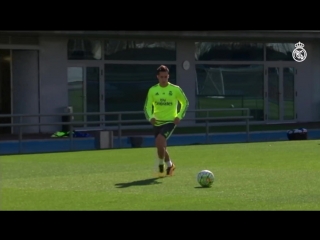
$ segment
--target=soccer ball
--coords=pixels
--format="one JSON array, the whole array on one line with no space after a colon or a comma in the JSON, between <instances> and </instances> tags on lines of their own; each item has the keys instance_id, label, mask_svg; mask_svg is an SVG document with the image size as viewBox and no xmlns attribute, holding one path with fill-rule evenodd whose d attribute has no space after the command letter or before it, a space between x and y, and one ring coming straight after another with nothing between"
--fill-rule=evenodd
<instances>
[{"instance_id":1,"label":"soccer ball","mask_svg":"<svg viewBox=\"0 0 320 240\"><path fill-rule=\"evenodd\" d=\"M214 180L214 175L211 171L207 170L204 170L200 171L197 175L197 182L203 187L209 187L213 184Z\"/></svg>"}]
</instances>

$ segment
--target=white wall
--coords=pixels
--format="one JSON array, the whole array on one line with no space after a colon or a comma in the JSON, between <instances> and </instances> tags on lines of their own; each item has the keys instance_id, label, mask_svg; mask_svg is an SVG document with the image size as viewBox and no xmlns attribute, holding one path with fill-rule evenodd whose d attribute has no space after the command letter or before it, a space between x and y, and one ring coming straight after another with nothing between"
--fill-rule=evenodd
<instances>
[{"instance_id":1,"label":"white wall","mask_svg":"<svg viewBox=\"0 0 320 240\"><path fill-rule=\"evenodd\" d=\"M320 102L320 98L319 94L320 84L319 80L320 76L319 66L320 62L320 45L316 43L307 42L303 42L305 45L305 49L307 52L307 57L305 61L296 64L297 66L298 72L296 76L296 88L298 91L298 95L296 98L296 103L298 118L298 122L305 122L320 121L320 108L319 106Z\"/></svg>"},{"instance_id":2,"label":"white wall","mask_svg":"<svg viewBox=\"0 0 320 240\"><path fill-rule=\"evenodd\" d=\"M68 102L67 73L67 39L63 37L55 37L49 36L47 37L40 37L40 97L41 101L40 110L41 114L63 113L63 108L67 106ZM41 132L46 133L52 133L56 131L61 130L61 126L41 126ZM43 117L41 120L42 123L48 123L53 121L57 122L61 122L61 117Z\"/></svg>"},{"instance_id":3,"label":"white wall","mask_svg":"<svg viewBox=\"0 0 320 240\"><path fill-rule=\"evenodd\" d=\"M177 41L177 64L176 68L177 74L177 83L184 91L189 101L189 106L188 110L195 110L195 103L196 99L195 92L196 77L195 62L195 58L194 53L195 45L194 41L183 41L179 40L181 41ZM183 62L187 60L190 62L190 66L189 70L183 69ZM195 112L188 112L184 118L195 118ZM181 121L181 125L190 125L195 121L186 121Z\"/></svg>"},{"instance_id":4,"label":"white wall","mask_svg":"<svg viewBox=\"0 0 320 240\"><path fill-rule=\"evenodd\" d=\"M15 114L35 114L35 115L39 113L39 98L38 89L39 85L38 70L38 50L12 50L12 98L13 104L12 113ZM39 117L24 117L21 119L21 123L35 124L39 123ZM39 131L39 126L25 126L21 129L23 133L33 133ZM13 127L13 133L19 133L19 127ZM20 118L13 118L13 123L20 123Z\"/></svg>"}]
</instances>

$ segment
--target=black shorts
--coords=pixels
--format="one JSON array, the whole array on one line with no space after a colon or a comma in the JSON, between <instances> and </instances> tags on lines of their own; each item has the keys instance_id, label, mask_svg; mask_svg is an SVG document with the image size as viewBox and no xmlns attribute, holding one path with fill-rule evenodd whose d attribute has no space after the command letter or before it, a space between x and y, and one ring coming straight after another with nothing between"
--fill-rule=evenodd
<instances>
[{"instance_id":1,"label":"black shorts","mask_svg":"<svg viewBox=\"0 0 320 240\"><path fill-rule=\"evenodd\" d=\"M165 124L164 124L160 126L154 126L154 136L157 137L159 133L160 134L163 135L167 140L170 137L174 130L176 126L174 123L167 123Z\"/></svg>"}]
</instances>

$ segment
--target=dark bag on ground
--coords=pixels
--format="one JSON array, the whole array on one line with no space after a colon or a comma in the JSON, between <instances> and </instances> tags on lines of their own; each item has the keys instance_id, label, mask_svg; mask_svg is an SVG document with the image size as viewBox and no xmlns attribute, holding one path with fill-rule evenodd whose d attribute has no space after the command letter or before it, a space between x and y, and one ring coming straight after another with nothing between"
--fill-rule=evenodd
<instances>
[{"instance_id":1,"label":"dark bag on ground","mask_svg":"<svg viewBox=\"0 0 320 240\"><path fill-rule=\"evenodd\" d=\"M288 140L306 140L308 139L307 130L308 129L303 128L300 128L296 129L288 130L287 133Z\"/></svg>"}]
</instances>

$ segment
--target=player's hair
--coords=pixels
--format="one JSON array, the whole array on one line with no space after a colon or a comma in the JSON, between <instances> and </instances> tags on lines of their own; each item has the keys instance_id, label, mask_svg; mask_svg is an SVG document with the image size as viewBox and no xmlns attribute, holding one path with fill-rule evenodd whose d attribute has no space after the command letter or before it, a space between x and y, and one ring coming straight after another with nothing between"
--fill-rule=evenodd
<instances>
[{"instance_id":1,"label":"player's hair","mask_svg":"<svg viewBox=\"0 0 320 240\"><path fill-rule=\"evenodd\" d=\"M167 67L164 65L160 65L157 69L157 74L158 76L160 72L167 72L169 75L169 71L168 67Z\"/></svg>"}]
</instances>

